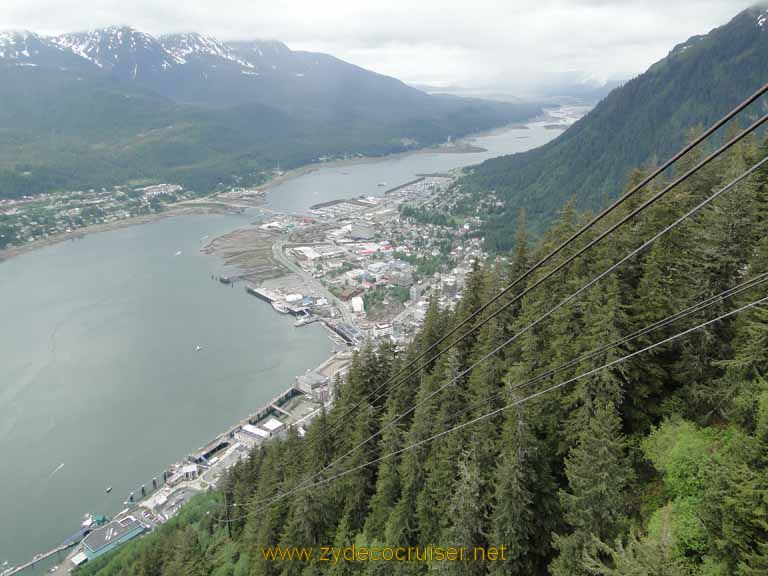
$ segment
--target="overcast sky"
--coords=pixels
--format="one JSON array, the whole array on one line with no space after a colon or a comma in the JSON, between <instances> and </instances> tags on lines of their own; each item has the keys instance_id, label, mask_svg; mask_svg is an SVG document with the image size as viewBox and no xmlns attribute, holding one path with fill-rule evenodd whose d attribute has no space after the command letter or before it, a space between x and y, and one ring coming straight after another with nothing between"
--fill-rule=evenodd
<instances>
[{"instance_id":1,"label":"overcast sky","mask_svg":"<svg viewBox=\"0 0 768 576\"><path fill-rule=\"evenodd\" d=\"M360 0L0 0L0 29L29 29L43 34L82 30L114 24L127 24L153 34L188 31L204 32L224 40L261 38L280 39L294 49L326 51L350 62L418 84L464 87L524 94L561 80L601 82L626 79L640 73L678 43L695 34L702 34L725 22L756 0Z\"/></svg>"}]
</instances>

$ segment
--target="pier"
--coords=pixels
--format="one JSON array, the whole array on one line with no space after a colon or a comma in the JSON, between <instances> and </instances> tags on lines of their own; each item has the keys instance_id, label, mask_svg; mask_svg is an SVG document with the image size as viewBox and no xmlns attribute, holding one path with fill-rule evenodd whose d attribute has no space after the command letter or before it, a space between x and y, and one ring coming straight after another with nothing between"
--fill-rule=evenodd
<instances>
[{"instance_id":1,"label":"pier","mask_svg":"<svg viewBox=\"0 0 768 576\"><path fill-rule=\"evenodd\" d=\"M384 191L384 195L387 195L409 186L420 182L424 180L427 176L421 176L417 178L409 181L397 186L388 189Z\"/></svg>"},{"instance_id":2,"label":"pier","mask_svg":"<svg viewBox=\"0 0 768 576\"><path fill-rule=\"evenodd\" d=\"M63 544L43 554L36 555L31 561L13 568L10 571L1 573L4 576L13 576L20 573L25 570L34 566L38 563L47 559L54 555L64 551L78 543L76 542Z\"/></svg>"},{"instance_id":3,"label":"pier","mask_svg":"<svg viewBox=\"0 0 768 576\"><path fill-rule=\"evenodd\" d=\"M278 406L277 404L271 404L270 407L276 411L283 414L284 415L290 417L291 413Z\"/></svg>"}]
</instances>

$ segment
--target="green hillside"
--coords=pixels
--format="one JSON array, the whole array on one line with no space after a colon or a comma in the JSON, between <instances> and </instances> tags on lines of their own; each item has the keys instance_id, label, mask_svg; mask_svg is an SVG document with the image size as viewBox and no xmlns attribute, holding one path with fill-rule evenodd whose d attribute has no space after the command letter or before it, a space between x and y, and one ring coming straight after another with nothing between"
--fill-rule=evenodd
<instances>
[{"instance_id":1,"label":"green hillside","mask_svg":"<svg viewBox=\"0 0 768 576\"><path fill-rule=\"evenodd\" d=\"M648 71L614 90L589 113L559 137L542 147L523 153L492 159L475 168L461 185L479 198L492 190L505 202L505 209L491 216L486 232L489 247L504 250L512 246L515 216L522 206L526 209L530 223L537 232L554 219L565 201L573 198L578 209L596 209L620 194L632 169L667 157L683 145L689 130L712 123L768 81L768 29L758 24L763 10L757 7L742 12L727 24L703 36L697 36L674 48L667 57L650 67ZM765 103L750 109L746 119L764 113Z\"/></svg>"},{"instance_id":2,"label":"green hillside","mask_svg":"<svg viewBox=\"0 0 768 576\"><path fill-rule=\"evenodd\" d=\"M375 156L441 143L448 139L530 118L541 112L538 105L428 95L401 82L322 54L294 52L278 42L271 56L263 42L259 48L262 60L244 61L229 46L196 36L195 52L178 58L155 38L128 28L113 28L55 38L16 33L0 34L0 198L61 190L97 188L135 181L179 183L198 192L208 192L219 183L261 183L275 167L290 168L314 162L319 158L361 154ZM207 54L213 45L222 55ZM75 51L61 48L79 42ZM248 57L245 46L236 45Z\"/></svg>"},{"instance_id":3,"label":"green hillside","mask_svg":"<svg viewBox=\"0 0 768 576\"><path fill-rule=\"evenodd\" d=\"M415 341L405 351L386 346L359 351L331 412L316 418L303 439L295 433L257 449L223 483L229 514L221 491L199 498L163 528L82 569L79 574L193 575L426 574L512 574L672 576L757 575L768 569L768 382L768 314L765 307L753 308L483 420L472 420L511 402L636 351L768 294L765 283L560 370L555 376L523 389L519 384L768 271L768 172L763 170L728 193L469 374L461 376L465 369L767 153L752 139L676 189L629 226L625 226L560 275L501 314L435 362L422 362L423 373L375 398L374 390L539 258L573 233L584 217L568 208L530 250L523 229L511 260L478 268L468 281L465 296L452 312L441 311L433 304ZM366 547L465 546L469 548L505 546L505 560L479 562L315 562L264 559L262 546L349 546ZM281 498L377 431L383 432L321 477L355 469L333 481ZM387 455L463 423L467 426L391 458ZM392 425L387 425L418 402L418 408ZM430 398L437 389L454 378L454 384ZM623 207L612 218L620 218L631 208ZM545 266L530 281L549 271Z\"/></svg>"}]
</instances>

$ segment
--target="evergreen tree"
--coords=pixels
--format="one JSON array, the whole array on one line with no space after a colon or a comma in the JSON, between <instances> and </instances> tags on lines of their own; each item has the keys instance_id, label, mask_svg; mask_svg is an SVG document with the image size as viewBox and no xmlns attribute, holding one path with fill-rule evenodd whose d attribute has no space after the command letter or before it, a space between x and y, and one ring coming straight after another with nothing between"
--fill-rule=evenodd
<instances>
[{"instance_id":1,"label":"evergreen tree","mask_svg":"<svg viewBox=\"0 0 768 576\"><path fill-rule=\"evenodd\" d=\"M464 561L439 562L435 568L438 573L450 575L483 575L488 572L484 562L475 560L471 553L476 548L484 549L488 548L487 531L487 510L483 500L481 472L474 454L471 450L461 455L458 467L458 477L450 501L448 512L450 523L443 531L442 542L455 547L465 547L469 553Z\"/></svg>"},{"instance_id":2,"label":"evergreen tree","mask_svg":"<svg viewBox=\"0 0 768 576\"><path fill-rule=\"evenodd\" d=\"M632 474L626 455L626 442L621 431L621 423L614 405L604 401L596 404L594 414L578 443L569 453L565 463L565 470L569 485L568 490L561 490L560 495L565 521L570 529L567 533L554 536L554 544L559 553L551 566L553 576L572 576L588 573L585 563L586 555L596 555L595 540L612 541L625 527L627 517L625 490Z\"/></svg>"},{"instance_id":3,"label":"evergreen tree","mask_svg":"<svg viewBox=\"0 0 768 576\"><path fill-rule=\"evenodd\" d=\"M519 406L509 411L505 421L499 464L495 476L494 504L490 541L491 545L504 543L507 549L505 562L497 561L490 564L490 573L495 576L510 574L516 575L541 574L546 573L546 565L550 557L550 535L556 525L557 511L557 487L550 473L540 445L528 424L527 407Z\"/></svg>"},{"instance_id":4,"label":"evergreen tree","mask_svg":"<svg viewBox=\"0 0 768 576\"><path fill-rule=\"evenodd\" d=\"M416 512L418 520L420 542L424 544L440 542L442 533L447 524L447 513L451 498L453 484L457 474L457 465L461 451L462 439L460 433L455 432L439 438L431 443L430 449L424 463L425 477L416 499ZM460 375L459 352L452 349L440 359L439 364L431 378L431 389L435 391L448 384L446 388L425 403L437 405L434 410L435 417L430 421L429 435L433 435L449 429L453 423L452 416L466 405L466 397L465 382L463 378L453 382Z\"/></svg>"}]
</instances>

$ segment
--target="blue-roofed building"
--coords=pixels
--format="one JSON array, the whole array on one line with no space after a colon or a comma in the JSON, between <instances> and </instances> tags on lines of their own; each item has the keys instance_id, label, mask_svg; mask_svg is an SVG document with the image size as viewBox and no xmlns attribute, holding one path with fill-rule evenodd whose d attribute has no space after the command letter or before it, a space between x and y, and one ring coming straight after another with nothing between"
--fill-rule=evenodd
<instances>
[{"instance_id":1,"label":"blue-roofed building","mask_svg":"<svg viewBox=\"0 0 768 576\"><path fill-rule=\"evenodd\" d=\"M104 526L93 531L83 540L83 552L89 561L93 560L109 552L124 543L142 534L146 529L144 525L139 522L132 516L128 516L118 520L113 520Z\"/></svg>"}]
</instances>

